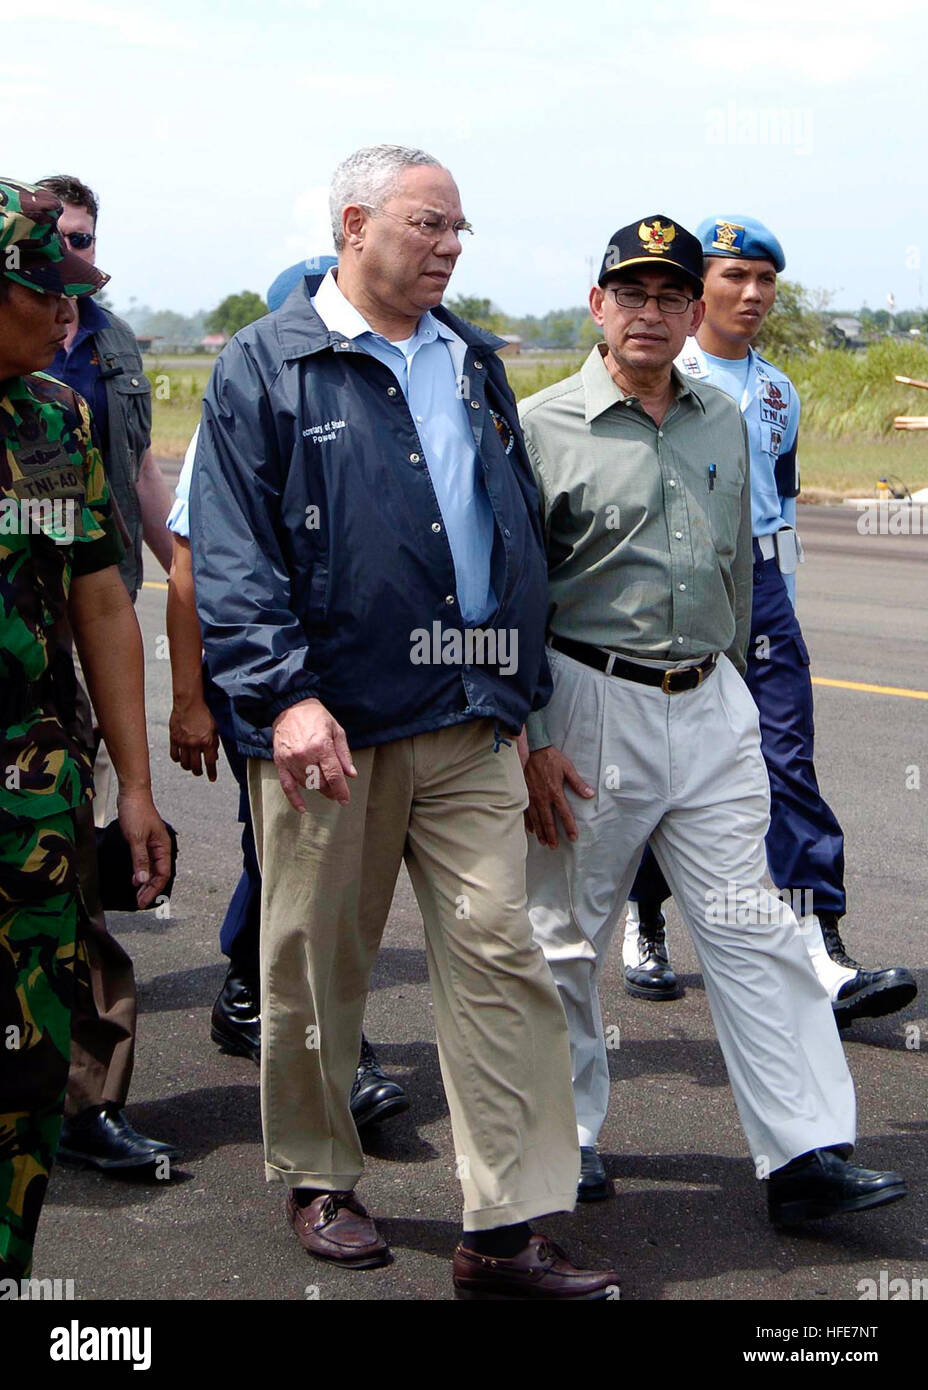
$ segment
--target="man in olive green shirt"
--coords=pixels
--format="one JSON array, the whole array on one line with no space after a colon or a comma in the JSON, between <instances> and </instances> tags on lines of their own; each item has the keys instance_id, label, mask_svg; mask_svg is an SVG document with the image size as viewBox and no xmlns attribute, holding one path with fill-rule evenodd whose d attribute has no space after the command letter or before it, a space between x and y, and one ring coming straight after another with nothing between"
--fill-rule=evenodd
<instances>
[{"instance_id":1,"label":"man in olive green shirt","mask_svg":"<svg viewBox=\"0 0 928 1390\"><path fill-rule=\"evenodd\" d=\"M741 676L750 620L752 555L748 442L740 412L725 392L680 377L672 361L703 318L701 245L690 233L661 214L616 232L589 300L606 342L592 352L580 373L523 402L520 414L539 490L549 561L549 640L554 692L547 709L527 719L529 811L528 895L533 929L555 976L568 1017L582 1167L578 1197L593 1200L610 1192L595 1145L608 1105L609 1075L597 980L644 845L649 841L694 937L722 1051L758 1175L767 1178L771 1219L786 1223L895 1200L906 1192L899 1175L870 1173L846 1163L855 1135L855 1094L834 1021L788 905L763 887L770 790L761 753L757 710Z\"/></svg>"}]
</instances>

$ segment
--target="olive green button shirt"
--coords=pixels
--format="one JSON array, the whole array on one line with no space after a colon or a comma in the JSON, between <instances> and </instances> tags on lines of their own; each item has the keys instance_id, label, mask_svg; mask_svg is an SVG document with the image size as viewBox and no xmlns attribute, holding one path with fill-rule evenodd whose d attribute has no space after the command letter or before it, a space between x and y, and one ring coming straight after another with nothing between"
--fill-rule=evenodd
<instances>
[{"instance_id":1,"label":"olive green button shirt","mask_svg":"<svg viewBox=\"0 0 928 1390\"><path fill-rule=\"evenodd\" d=\"M752 579L751 506L748 441L741 413L728 393L672 372L678 394L659 427L635 397L626 397L607 371L599 344L576 374L522 401L519 415L538 487L549 569L548 632L642 660L681 662L724 651L743 674L750 623ZM533 748L548 743L542 711L528 717L529 741Z\"/></svg>"}]
</instances>

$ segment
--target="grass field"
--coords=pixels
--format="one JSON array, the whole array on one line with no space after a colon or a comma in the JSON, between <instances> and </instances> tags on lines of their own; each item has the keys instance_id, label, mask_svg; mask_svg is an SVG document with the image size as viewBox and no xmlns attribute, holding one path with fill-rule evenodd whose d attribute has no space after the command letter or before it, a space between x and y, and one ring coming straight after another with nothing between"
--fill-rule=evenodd
<instances>
[{"instance_id":1,"label":"grass field","mask_svg":"<svg viewBox=\"0 0 928 1390\"><path fill-rule=\"evenodd\" d=\"M928 432L904 433L892 431L893 415L928 413L928 393L895 384L895 373L928 380L928 346L889 342L872 347L866 354L830 352L790 362L789 369L803 401L803 425L800 437L800 454L804 496L811 500L833 500L843 496L872 495L879 476L892 475L903 480L913 492L928 485ZM153 385L153 445L156 456L182 457L197 422L211 363L146 360L145 369ZM585 354L508 358L505 365L518 400L576 371Z\"/></svg>"}]
</instances>

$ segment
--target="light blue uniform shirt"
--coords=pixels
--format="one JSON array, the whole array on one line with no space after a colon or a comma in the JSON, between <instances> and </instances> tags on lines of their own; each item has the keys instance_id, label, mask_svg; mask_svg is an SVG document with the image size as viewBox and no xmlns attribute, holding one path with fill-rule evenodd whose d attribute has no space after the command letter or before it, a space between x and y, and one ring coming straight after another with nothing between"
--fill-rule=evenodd
<instances>
[{"instance_id":1,"label":"light blue uniform shirt","mask_svg":"<svg viewBox=\"0 0 928 1390\"><path fill-rule=\"evenodd\" d=\"M747 427L750 448L752 520L753 537L773 534L785 525L796 527L796 499L781 496L778 490L775 469L779 455L794 449L797 441L800 409L798 393L786 374L748 348L747 358L730 361L707 354L694 338L688 338L676 364L681 371L692 377L706 381L725 391L738 401ZM791 599L795 602L795 575L783 575ZM739 386L739 369L743 376Z\"/></svg>"},{"instance_id":2,"label":"light blue uniform shirt","mask_svg":"<svg viewBox=\"0 0 928 1390\"><path fill-rule=\"evenodd\" d=\"M711 383L726 391L736 402L742 402L750 369L750 361L748 357L733 360L721 358L703 351L703 356L708 370Z\"/></svg>"},{"instance_id":3,"label":"light blue uniform shirt","mask_svg":"<svg viewBox=\"0 0 928 1390\"><path fill-rule=\"evenodd\" d=\"M311 302L328 329L358 343L393 372L404 395L419 437L453 557L459 606L467 624L480 624L498 605L490 580L491 555L495 531L492 509L480 471L471 426L459 386L466 349L462 339L426 311L411 338L395 344L372 330L360 313L340 291L330 270Z\"/></svg>"}]
</instances>

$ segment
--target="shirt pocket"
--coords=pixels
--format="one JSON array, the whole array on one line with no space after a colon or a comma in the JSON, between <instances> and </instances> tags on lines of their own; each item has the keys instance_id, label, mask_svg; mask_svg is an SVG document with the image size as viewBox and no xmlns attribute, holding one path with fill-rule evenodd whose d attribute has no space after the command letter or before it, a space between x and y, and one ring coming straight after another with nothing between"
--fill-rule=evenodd
<instances>
[{"instance_id":1,"label":"shirt pocket","mask_svg":"<svg viewBox=\"0 0 928 1390\"><path fill-rule=\"evenodd\" d=\"M151 386L145 374L136 366L129 366L123 363L123 371L111 380L117 402L126 421L126 428L130 472L133 485L137 479L144 439L149 432L151 413Z\"/></svg>"},{"instance_id":2,"label":"shirt pocket","mask_svg":"<svg viewBox=\"0 0 928 1390\"><path fill-rule=\"evenodd\" d=\"M713 488L708 491L708 517L710 530L715 548L719 555L733 557L736 551L741 522L743 483L717 477Z\"/></svg>"}]
</instances>

